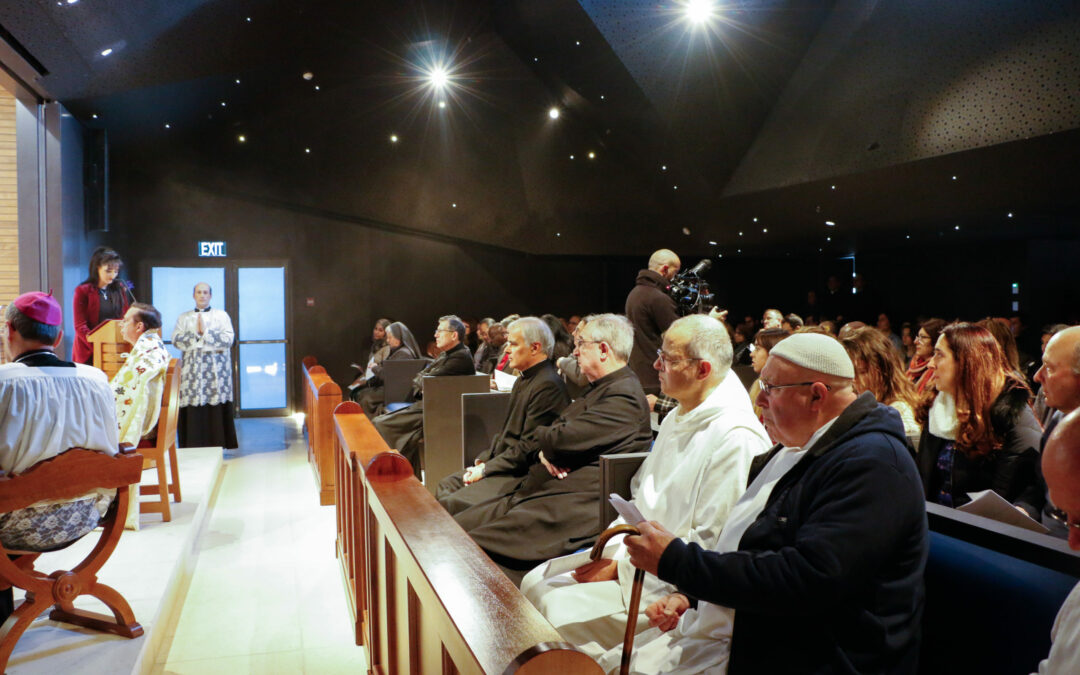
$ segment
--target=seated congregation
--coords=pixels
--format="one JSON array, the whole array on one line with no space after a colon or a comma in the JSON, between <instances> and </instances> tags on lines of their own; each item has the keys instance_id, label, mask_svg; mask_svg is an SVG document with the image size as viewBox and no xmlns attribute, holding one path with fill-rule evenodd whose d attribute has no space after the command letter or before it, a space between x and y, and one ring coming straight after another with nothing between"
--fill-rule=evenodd
<instances>
[{"instance_id":1,"label":"seated congregation","mask_svg":"<svg viewBox=\"0 0 1080 675\"><path fill-rule=\"evenodd\" d=\"M760 330L725 325L722 315L688 315L666 327L653 366L660 383L660 395L647 397L628 360L636 337L632 322L615 313L586 316L573 325L573 355L554 359L557 337L545 320L529 316L485 321L484 360L468 349L466 323L451 314L440 318L435 340L442 354L416 375L407 408L374 417L375 427L391 447L404 448L415 473L460 526L569 643L592 657L605 672L619 672L626 645L632 645L624 673L935 672L919 648L942 640L922 633L936 607L924 580L939 534L929 531L927 512L960 507L988 489L1055 537L1068 537L1080 512L1080 471L1065 470L1080 453L1074 423L1056 434L1059 459L1042 458L1055 427L1080 405L1080 327L1059 327L1045 338L1041 363L1032 376L1023 371L1002 322L921 321L910 352L885 328L850 322L839 330L769 309ZM445 476L426 469L422 408L425 377L474 374L481 360L514 377L500 429L469 465ZM605 495L601 464L619 456L640 463L625 495L641 517L600 521ZM1055 627L1050 661L1022 666L1042 672L1075 672L1080 626L1071 595ZM606 528L629 525L633 533L610 540L598 560L584 554ZM1075 579L1080 566L1068 559L1063 563ZM644 584L634 589L637 570L645 570ZM650 429L650 416L664 409L658 425Z\"/></svg>"}]
</instances>

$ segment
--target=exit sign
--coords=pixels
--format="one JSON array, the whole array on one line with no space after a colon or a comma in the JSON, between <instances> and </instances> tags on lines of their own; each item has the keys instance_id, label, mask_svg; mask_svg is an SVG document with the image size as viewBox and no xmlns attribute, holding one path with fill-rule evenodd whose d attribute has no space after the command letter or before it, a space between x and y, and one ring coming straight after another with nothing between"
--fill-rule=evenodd
<instances>
[{"instance_id":1,"label":"exit sign","mask_svg":"<svg viewBox=\"0 0 1080 675\"><path fill-rule=\"evenodd\" d=\"M202 241L198 243L198 257L226 257L226 243L222 241L215 242L211 241Z\"/></svg>"}]
</instances>

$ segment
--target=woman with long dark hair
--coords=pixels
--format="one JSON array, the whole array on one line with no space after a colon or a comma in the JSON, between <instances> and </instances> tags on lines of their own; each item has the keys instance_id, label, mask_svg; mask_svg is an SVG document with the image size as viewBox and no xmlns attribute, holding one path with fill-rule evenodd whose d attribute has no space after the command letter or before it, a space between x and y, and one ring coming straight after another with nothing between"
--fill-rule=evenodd
<instances>
[{"instance_id":1,"label":"woman with long dark hair","mask_svg":"<svg viewBox=\"0 0 1080 675\"><path fill-rule=\"evenodd\" d=\"M92 360L93 350L87 339L88 334L105 321L113 319L122 319L130 306L131 294L124 282L117 278L123 263L118 253L110 248L101 246L94 251L90 260L88 278L75 288L73 299L73 309L75 332L72 360L78 363L90 364Z\"/></svg>"},{"instance_id":2,"label":"woman with long dark hair","mask_svg":"<svg viewBox=\"0 0 1080 675\"><path fill-rule=\"evenodd\" d=\"M894 408L900 414L906 436L913 437L920 435L921 429L915 418L915 409L920 401L913 382L907 378L898 352L887 337L879 330L867 326L855 330L840 340L851 359L855 369L855 387L859 393L870 391L879 402Z\"/></svg>"},{"instance_id":3,"label":"woman with long dark hair","mask_svg":"<svg viewBox=\"0 0 1080 675\"><path fill-rule=\"evenodd\" d=\"M1041 496L1035 473L1041 430L1028 403L1031 393L1021 376L1011 368L994 336L985 328L971 323L952 323L942 330L934 350L933 365L936 372L932 393L919 407L917 418L923 425L918 461L927 500L951 507L959 506L970 500L967 493L992 489L1009 502L1035 503Z\"/></svg>"},{"instance_id":4,"label":"woman with long dark hair","mask_svg":"<svg viewBox=\"0 0 1080 675\"><path fill-rule=\"evenodd\" d=\"M938 337L946 324L942 319L932 318L921 324L915 338L915 354L911 359L906 374L915 383L917 392L921 395L933 381L934 372L931 366L931 360Z\"/></svg>"}]
</instances>

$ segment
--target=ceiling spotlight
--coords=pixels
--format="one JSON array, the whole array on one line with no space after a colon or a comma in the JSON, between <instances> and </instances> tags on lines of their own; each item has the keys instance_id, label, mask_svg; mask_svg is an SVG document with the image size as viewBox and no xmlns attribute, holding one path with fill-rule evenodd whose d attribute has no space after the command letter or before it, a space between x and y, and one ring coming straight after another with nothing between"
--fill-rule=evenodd
<instances>
[{"instance_id":1,"label":"ceiling spotlight","mask_svg":"<svg viewBox=\"0 0 1080 675\"><path fill-rule=\"evenodd\" d=\"M768 229L767 228L763 228L762 231L763 233L767 233L768 231Z\"/></svg>"},{"instance_id":2,"label":"ceiling spotlight","mask_svg":"<svg viewBox=\"0 0 1080 675\"><path fill-rule=\"evenodd\" d=\"M165 129L171 129L171 127L170 123L165 123L164 125Z\"/></svg>"},{"instance_id":3,"label":"ceiling spotlight","mask_svg":"<svg viewBox=\"0 0 1080 675\"><path fill-rule=\"evenodd\" d=\"M223 102L220 102L221 107L226 107L226 105L227 105L225 101L221 101Z\"/></svg>"},{"instance_id":4,"label":"ceiling spotlight","mask_svg":"<svg viewBox=\"0 0 1080 675\"><path fill-rule=\"evenodd\" d=\"M758 218L757 217L753 217L753 222L756 223L758 222Z\"/></svg>"},{"instance_id":5,"label":"ceiling spotlight","mask_svg":"<svg viewBox=\"0 0 1080 675\"><path fill-rule=\"evenodd\" d=\"M94 113L92 115L93 120L94 119L98 119L98 114Z\"/></svg>"},{"instance_id":6,"label":"ceiling spotlight","mask_svg":"<svg viewBox=\"0 0 1080 675\"><path fill-rule=\"evenodd\" d=\"M710 240L708 243L711 245L717 245L717 242L715 241Z\"/></svg>"},{"instance_id":7,"label":"ceiling spotlight","mask_svg":"<svg viewBox=\"0 0 1080 675\"><path fill-rule=\"evenodd\" d=\"M557 237L561 237L561 233L558 233L558 232L554 235Z\"/></svg>"},{"instance_id":8,"label":"ceiling spotlight","mask_svg":"<svg viewBox=\"0 0 1080 675\"><path fill-rule=\"evenodd\" d=\"M238 140L241 144L242 143L246 142L246 136L244 135L240 135L238 136Z\"/></svg>"},{"instance_id":9,"label":"ceiling spotlight","mask_svg":"<svg viewBox=\"0 0 1080 675\"><path fill-rule=\"evenodd\" d=\"M449 83L449 76L444 66L436 65L426 72L426 77L431 87L438 90L446 87Z\"/></svg>"},{"instance_id":10,"label":"ceiling spotlight","mask_svg":"<svg viewBox=\"0 0 1080 675\"><path fill-rule=\"evenodd\" d=\"M1008 218L1013 218L1013 214L1012 212L1008 212L1007 215Z\"/></svg>"},{"instance_id":11,"label":"ceiling spotlight","mask_svg":"<svg viewBox=\"0 0 1080 675\"><path fill-rule=\"evenodd\" d=\"M682 228L682 234L689 236L691 234L691 230L687 227Z\"/></svg>"},{"instance_id":12,"label":"ceiling spotlight","mask_svg":"<svg viewBox=\"0 0 1080 675\"><path fill-rule=\"evenodd\" d=\"M446 103L445 101L439 101L438 106L441 109L445 109L447 104Z\"/></svg>"},{"instance_id":13,"label":"ceiling spotlight","mask_svg":"<svg viewBox=\"0 0 1080 675\"><path fill-rule=\"evenodd\" d=\"M456 203L452 203L452 208L456 208L457 206L457 204Z\"/></svg>"},{"instance_id":14,"label":"ceiling spotlight","mask_svg":"<svg viewBox=\"0 0 1080 675\"><path fill-rule=\"evenodd\" d=\"M106 48L100 52L101 57L106 57L113 53L113 49L111 48Z\"/></svg>"},{"instance_id":15,"label":"ceiling spotlight","mask_svg":"<svg viewBox=\"0 0 1080 675\"><path fill-rule=\"evenodd\" d=\"M956 181L957 180L957 176L955 175L953 175L952 178L953 181Z\"/></svg>"},{"instance_id":16,"label":"ceiling spotlight","mask_svg":"<svg viewBox=\"0 0 1080 675\"><path fill-rule=\"evenodd\" d=\"M395 134L391 134L389 138L390 142L395 143L397 143L399 139L397 135Z\"/></svg>"},{"instance_id":17,"label":"ceiling spotlight","mask_svg":"<svg viewBox=\"0 0 1080 675\"><path fill-rule=\"evenodd\" d=\"M588 153L588 158L591 160L596 158L596 156L595 152L591 151L589 152Z\"/></svg>"},{"instance_id":18,"label":"ceiling spotlight","mask_svg":"<svg viewBox=\"0 0 1080 675\"><path fill-rule=\"evenodd\" d=\"M740 232L739 234L740 238L742 236L742 232Z\"/></svg>"},{"instance_id":19,"label":"ceiling spotlight","mask_svg":"<svg viewBox=\"0 0 1080 675\"><path fill-rule=\"evenodd\" d=\"M830 241L831 243L831 237L826 237L826 241Z\"/></svg>"},{"instance_id":20,"label":"ceiling spotlight","mask_svg":"<svg viewBox=\"0 0 1080 675\"><path fill-rule=\"evenodd\" d=\"M553 107L549 109L548 114L549 117L554 120L559 118L560 112L557 107Z\"/></svg>"},{"instance_id":21,"label":"ceiling spotlight","mask_svg":"<svg viewBox=\"0 0 1080 675\"><path fill-rule=\"evenodd\" d=\"M305 148L305 154L310 154L311 151L310 148Z\"/></svg>"},{"instance_id":22,"label":"ceiling spotlight","mask_svg":"<svg viewBox=\"0 0 1080 675\"><path fill-rule=\"evenodd\" d=\"M827 220L826 222L825 220L825 225L830 227L835 226L835 222L833 221Z\"/></svg>"},{"instance_id":23,"label":"ceiling spotlight","mask_svg":"<svg viewBox=\"0 0 1080 675\"><path fill-rule=\"evenodd\" d=\"M696 25L701 25L705 24L715 17L716 6L713 0L687 0L684 4L684 10L686 18L692 23Z\"/></svg>"},{"instance_id":24,"label":"ceiling spotlight","mask_svg":"<svg viewBox=\"0 0 1080 675\"><path fill-rule=\"evenodd\" d=\"M675 190L679 189L678 188L678 185L674 185L673 188Z\"/></svg>"},{"instance_id":25,"label":"ceiling spotlight","mask_svg":"<svg viewBox=\"0 0 1080 675\"><path fill-rule=\"evenodd\" d=\"M534 62L538 62L540 60L536 57L534 57Z\"/></svg>"},{"instance_id":26,"label":"ceiling spotlight","mask_svg":"<svg viewBox=\"0 0 1080 675\"><path fill-rule=\"evenodd\" d=\"M71 5L79 2L79 0L66 0L67 4Z\"/></svg>"},{"instance_id":27,"label":"ceiling spotlight","mask_svg":"<svg viewBox=\"0 0 1080 675\"><path fill-rule=\"evenodd\" d=\"M836 188L836 186L835 185L831 185L831 190L835 190Z\"/></svg>"},{"instance_id":28,"label":"ceiling spotlight","mask_svg":"<svg viewBox=\"0 0 1080 675\"><path fill-rule=\"evenodd\" d=\"M666 171L667 170L667 166L666 165L662 165L661 168L662 171Z\"/></svg>"},{"instance_id":29,"label":"ceiling spotlight","mask_svg":"<svg viewBox=\"0 0 1080 675\"><path fill-rule=\"evenodd\" d=\"M303 79L308 81L312 80L314 76L312 71L305 71L302 75Z\"/></svg>"},{"instance_id":30,"label":"ceiling spotlight","mask_svg":"<svg viewBox=\"0 0 1080 675\"><path fill-rule=\"evenodd\" d=\"M955 225L953 229L958 231L960 228L960 226L959 225Z\"/></svg>"},{"instance_id":31,"label":"ceiling spotlight","mask_svg":"<svg viewBox=\"0 0 1080 675\"><path fill-rule=\"evenodd\" d=\"M245 21L250 23L252 21L251 17L247 17L246 16Z\"/></svg>"},{"instance_id":32,"label":"ceiling spotlight","mask_svg":"<svg viewBox=\"0 0 1080 675\"><path fill-rule=\"evenodd\" d=\"M910 235L906 235L906 239L910 240Z\"/></svg>"},{"instance_id":33,"label":"ceiling spotlight","mask_svg":"<svg viewBox=\"0 0 1080 675\"><path fill-rule=\"evenodd\" d=\"M315 85L314 88L315 91L320 91L320 87L319 85Z\"/></svg>"},{"instance_id":34,"label":"ceiling spotlight","mask_svg":"<svg viewBox=\"0 0 1080 675\"><path fill-rule=\"evenodd\" d=\"M575 41L575 45L578 46L582 45L581 44L581 42L579 41Z\"/></svg>"},{"instance_id":35,"label":"ceiling spotlight","mask_svg":"<svg viewBox=\"0 0 1080 675\"><path fill-rule=\"evenodd\" d=\"M605 100L605 96L604 95L600 95L600 100Z\"/></svg>"},{"instance_id":36,"label":"ceiling spotlight","mask_svg":"<svg viewBox=\"0 0 1080 675\"><path fill-rule=\"evenodd\" d=\"M240 84L241 82L242 81L238 78L234 80L236 84Z\"/></svg>"},{"instance_id":37,"label":"ceiling spotlight","mask_svg":"<svg viewBox=\"0 0 1080 675\"><path fill-rule=\"evenodd\" d=\"M570 160L574 160L576 155L572 154L570 155L569 156Z\"/></svg>"}]
</instances>

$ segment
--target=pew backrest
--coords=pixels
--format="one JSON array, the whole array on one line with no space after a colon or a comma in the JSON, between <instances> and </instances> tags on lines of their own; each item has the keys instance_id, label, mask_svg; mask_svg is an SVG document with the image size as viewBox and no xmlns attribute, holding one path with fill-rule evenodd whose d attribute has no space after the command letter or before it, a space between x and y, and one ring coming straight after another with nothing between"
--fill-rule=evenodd
<instances>
[{"instance_id":1,"label":"pew backrest","mask_svg":"<svg viewBox=\"0 0 1080 675\"><path fill-rule=\"evenodd\" d=\"M357 633L357 643L366 646L371 673L386 675L393 673L479 673L527 675L556 672L597 675L603 672L589 657L562 641L555 630L413 476L410 464L396 451L389 449L357 404L346 401L334 414L340 477L338 487L338 550Z\"/></svg>"},{"instance_id":2,"label":"pew backrest","mask_svg":"<svg viewBox=\"0 0 1080 675\"><path fill-rule=\"evenodd\" d=\"M600 529L604 530L618 515L609 500L609 495L615 493L628 500L631 498L631 481L649 453L621 453L623 454L600 455L600 485L599 514Z\"/></svg>"},{"instance_id":3,"label":"pew backrest","mask_svg":"<svg viewBox=\"0 0 1080 675\"><path fill-rule=\"evenodd\" d=\"M468 393L484 393L490 391L489 376L485 374L474 375L423 377L424 481L433 495L441 479L465 467L462 445L462 395Z\"/></svg>"},{"instance_id":4,"label":"pew backrest","mask_svg":"<svg viewBox=\"0 0 1080 675\"><path fill-rule=\"evenodd\" d=\"M488 449L494 437L502 431L509 408L510 392L490 392L488 393L467 393L462 395L461 400L463 461L465 466L471 466L479 454Z\"/></svg>"},{"instance_id":5,"label":"pew backrest","mask_svg":"<svg viewBox=\"0 0 1080 675\"><path fill-rule=\"evenodd\" d=\"M404 359L400 360L385 360L381 363L382 368L381 375L384 386L384 400L387 404L392 403L403 402L407 400L415 376L429 361L425 359Z\"/></svg>"},{"instance_id":6,"label":"pew backrest","mask_svg":"<svg viewBox=\"0 0 1080 675\"><path fill-rule=\"evenodd\" d=\"M333 438L334 432L332 414L337 405L341 403L342 395L340 386L331 379L322 366L314 365L303 370L304 381L305 421L308 433L308 458L319 483L320 504L327 505L332 504L334 499L334 474Z\"/></svg>"},{"instance_id":7,"label":"pew backrest","mask_svg":"<svg viewBox=\"0 0 1080 675\"><path fill-rule=\"evenodd\" d=\"M930 531L930 551L925 573L926 599L922 621L921 673L969 672L990 675L1034 672L1050 649L1050 631L1060 606L1080 578L1080 557L1062 540L933 504L926 504Z\"/></svg>"}]
</instances>

